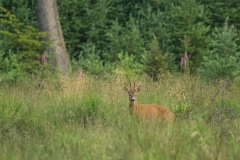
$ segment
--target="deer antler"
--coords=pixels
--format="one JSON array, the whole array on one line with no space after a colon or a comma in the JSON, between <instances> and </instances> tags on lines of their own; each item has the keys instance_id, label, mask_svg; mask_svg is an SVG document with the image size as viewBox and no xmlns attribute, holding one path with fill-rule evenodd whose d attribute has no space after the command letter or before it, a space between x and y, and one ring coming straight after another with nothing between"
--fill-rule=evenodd
<instances>
[{"instance_id":1,"label":"deer antler","mask_svg":"<svg viewBox=\"0 0 240 160\"><path fill-rule=\"evenodd\" d=\"M132 82L130 82L130 90L133 91L134 91L136 87L136 83L134 82L132 87Z\"/></svg>"}]
</instances>

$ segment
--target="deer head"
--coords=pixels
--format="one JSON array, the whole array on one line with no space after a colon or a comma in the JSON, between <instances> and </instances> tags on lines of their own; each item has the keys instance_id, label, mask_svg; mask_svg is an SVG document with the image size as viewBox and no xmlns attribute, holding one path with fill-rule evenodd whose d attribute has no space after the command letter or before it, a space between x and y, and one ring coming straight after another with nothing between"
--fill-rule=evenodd
<instances>
[{"instance_id":1,"label":"deer head","mask_svg":"<svg viewBox=\"0 0 240 160\"><path fill-rule=\"evenodd\" d=\"M132 87L132 83L130 81L130 87L126 87L126 90L129 96L129 102L133 103L134 102L136 101L136 97L138 92L140 91L140 86L136 87L135 82Z\"/></svg>"}]
</instances>

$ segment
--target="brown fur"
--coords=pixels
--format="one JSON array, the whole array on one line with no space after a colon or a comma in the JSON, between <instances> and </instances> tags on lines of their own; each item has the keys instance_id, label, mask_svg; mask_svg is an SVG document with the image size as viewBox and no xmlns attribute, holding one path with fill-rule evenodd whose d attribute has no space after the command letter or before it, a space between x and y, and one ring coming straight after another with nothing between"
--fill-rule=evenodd
<instances>
[{"instance_id":1,"label":"brown fur","mask_svg":"<svg viewBox=\"0 0 240 160\"><path fill-rule=\"evenodd\" d=\"M163 106L158 105L154 104L137 104L136 99L137 94L140 90L140 86L139 85L136 89L135 86L135 82L133 90L131 87L131 82L130 85L130 90L127 86L126 91L128 92L129 96L129 105L130 113L140 119L144 121L166 121L166 120L171 122L174 121L174 115L171 110Z\"/></svg>"}]
</instances>

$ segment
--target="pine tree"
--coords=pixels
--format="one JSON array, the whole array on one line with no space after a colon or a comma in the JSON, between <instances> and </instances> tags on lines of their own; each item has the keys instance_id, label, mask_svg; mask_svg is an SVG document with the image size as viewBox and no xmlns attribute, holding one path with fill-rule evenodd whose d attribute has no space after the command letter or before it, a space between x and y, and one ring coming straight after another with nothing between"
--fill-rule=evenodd
<instances>
[{"instance_id":1,"label":"pine tree","mask_svg":"<svg viewBox=\"0 0 240 160\"><path fill-rule=\"evenodd\" d=\"M212 48L213 48L210 52L208 56L204 56L204 60L200 69L201 76L208 80L220 78L228 78L236 74L236 72L240 71L240 48L237 44L237 41L239 41L239 36L236 29L233 25L229 26L228 23L228 19L227 17L223 28L215 28L215 30L212 35L214 39L212 43Z\"/></svg>"},{"instance_id":2,"label":"pine tree","mask_svg":"<svg viewBox=\"0 0 240 160\"><path fill-rule=\"evenodd\" d=\"M197 0L184 0L172 3L169 13L171 23L168 24L168 32L173 32L172 41L173 45L175 45L174 52L178 57L179 61L176 63L180 64L180 59L186 51L188 53L189 57L190 69L191 73L196 73L197 69L201 63L203 55L207 53L209 49L209 45L210 41L209 32L210 27L205 23L209 20L209 16L203 4L198 3Z\"/></svg>"}]
</instances>

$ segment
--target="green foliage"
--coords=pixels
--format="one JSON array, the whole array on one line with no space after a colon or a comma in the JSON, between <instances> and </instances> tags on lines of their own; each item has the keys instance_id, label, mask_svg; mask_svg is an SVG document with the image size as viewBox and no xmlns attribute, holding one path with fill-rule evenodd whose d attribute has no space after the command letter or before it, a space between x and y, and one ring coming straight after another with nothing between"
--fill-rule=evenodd
<instances>
[{"instance_id":1,"label":"green foliage","mask_svg":"<svg viewBox=\"0 0 240 160\"><path fill-rule=\"evenodd\" d=\"M172 72L181 71L179 66L182 55L187 52L189 56L188 65L189 73L197 75L202 62L209 52L214 49L211 45L213 37L211 35L215 27L219 27L224 21L226 17L230 17L229 23L239 28L240 24L238 19L240 2L237 0L228 1L220 0L216 2L212 0L185 0L181 1L173 0L155 0L131 1L109 0L96 1L90 0L79 1L75 0L57 0L59 15L66 44L74 66L83 69L88 72L95 75L100 75L106 70L112 73L116 72L117 65L126 62L120 62L119 53L125 53L129 56L133 55L135 62L148 66L146 67L140 67L142 71L153 77L165 70ZM4 36L4 52L7 53L10 49L14 54L17 49L20 56L21 54L21 70L27 70L27 73L36 72L36 68L40 65L34 60L41 58L42 50L38 48L40 35L34 38L30 37L31 31L34 36L39 34L30 28L24 27L26 24L37 27L36 10L36 1L28 0L11 1L7 0L2 0L0 4L5 7L14 14L18 16L18 22L14 22L16 25L22 23L17 28L10 25L15 20L12 17L11 23L0 26ZM91 51L94 45L94 54L89 55L89 48ZM130 70L126 72L138 73ZM141 61L144 56L145 62ZM235 43L239 44L239 40Z\"/></svg>"},{"instance_id":2,"label":"green foliage","mask_svg":"<svg viewBox=\"0 0 240 160\"><path fill-rule=\"evenodd\" d=\"M141 56L149 46L148 44L152 41L157 41L158 48L158 52L168 53L174 63L170 66L166 60L163 66L167 66L171 71L175 71L178 64L179 55L187 51L191 59L191 70L195 72L197 68L202 60L202 56L209 50L210 37L208 36L209 28L205 23L208 22L208 14L205 10L204 6L193 0L182 1L179 3L167 3L163 0L158 2L154 1L132 2L124 2L125 8L118 1L98 2L86 1L79 3L73 2L67 3L71 9L66 10L64 5L64 12L66 12L74 17L81 14L80 19L76 19L73 23L78 23L78 28L75 28L74 36L78 35L82 42L74 41L69 43L79 43L75 46L79 46L78 50L84 50L84 44L92 43L99 52L100 60L103 60L112 64L119 61L118 54L123 51L134 55L137 61L141 61ZM148 63L156 71L145 70L147 73L152 72L157 73L159 66L154 65L160 65L153 57L160 57L154 52L148 52ZM65 33L68 37L72 34L66 34L68 32L73 32L70 28L75 26L67 23L69 25L68 29ZM77 7L77 5L80 11L72 10L72 3ZM98 15L95 17L90 16L97 10L99 11ZM112 6L122 6L116 10L112 10ZM117 14L117 10L122 10L122 12ZM190 40L186 45L186 39L190 39ZM62 3L59 7L61 13ZM112 14L116 16L113 20ZM77 55L80 51L73 53ZM105 13L101 11L105 9ZM64 24L62 29L65 29ZM85 53L82 55L86 57Z\"/></svg>"},{"instance_id":3,"label":"green foliage","mask_svg":"<svg viewBox=\"0 0 240 160\"><path fill-rule=\"evenodd\" d=\"M12 13L12 14L17 15L18 19L25 24L32 26L37 27L37 23L36 8L36 1L30 0L0 0L0 6L2 6Z\"/></svg>"},{"instance_id":4,"label":"green foliage","mask_svg":"<svg viewBox=\"0 0 240 160\"><path fill-rule=\"evenodd\" d=\"M5 81L9 81L16 82L17 78L19 78L21 75L21 63L19 63L19 60L22 58L17 54L15 54L10 50L6 53L0 50L0 74L1 74L0 78L0 82ZM5 57L6 56L6 59Z\"/></svg>"},{"instance_id":5,"label":"green foliage","mask_svg":"<svg viewBox=\"0 0 240 160\"><path fill-rule=\"evenodd\" d=\"M164 52L172 53L174 49L173 39L174 37L171 28L169 28L172 23L171 18L170 20L169 9L170 5L169 1L163 0L158 1L152 0L148 1L134 2L129 1L130 10L132 17L132 18L136 19L141 33L141 37L143 40L144 44L144 48L148 47L148 43L149 43L154 40L158 41L159 48Z\"/></svg>"},{"instance_id":6,"label":"green foliage","mask_svg":"<svg viewBox=\"0 0 240 160\"><path fill-rule=\"evenodd\" d=\"M210 15L210 21L208 21L208 25L209 23L213 30L214 30L215 27L221 27L222 25L225 21L226 17L229 17L229 24L234 24L235 27L238 28L240 27L239 19L238 17L240 13L240 1L236 0L227 1L223 0L218 0L217 2L213 0L209 1L210 0L201 0L201 3L206 5L205 6L208 8Z\"/></svg>"},{"instance_id":7,"label":"green foliage","mask_svg":"<svg viewBox=\"0 0 240 160\"><path fill-rule=\"evenodd\" d=\"M158 41L154 35L154 38L150 44L148 45L147 52L146 68L146 72L154 81L158 81L159 79L159 75L161 75L168 71L169 71L174 68L173 63L172 63L174 58L170 56L172 55L168 53L164 53L164 55L159 47Z\"/></svg>"},{"instance_id":8,"label":"green foliage","mask_svg":"<svg viewBox=\"0 0 240 160\"><path fill-rule=\"evenodd\" d=\"M111 63L109 62L105 62L100 59L99 53L94 52L94 46L88 55L87 53L85 58L83 55L84 54L80 54L79 60L73 60L72 62L76 69L76 71L79 66L81 67L86 71L91 74L98 76L107 76L103 74L106 73L115 73L127 76L128 78L132 78L139 74L140 74L144 73L146 66L145 66L147 59L146 55L140 55L142 56L139 62L136 56L121 52L117 54L117 61Z\"/></svg>"},{"instance_id":9,"label":"green foliage","mask_svg":"<svg viewBox=\"0 0 240 160\"><path fill-rule=\"evenodd\" d=\"M26 25L19 20L16 16L8 11L2 7L0 7L1 12L0 13L0 35L3 40L1 43L2 62L6 64L6 61L10 61L8 67L1 66L2 72L10 73L19 72L13 76L8 78L14 79L19 76L23 77L31 73L37 73L39 69L39 66L44 47L47 45L39 39L44 38L45 34L40 32L35 28L31 26ZM11 54L10 52L11 49Z\"/></svg>"},{"instance_id":10,"label":"green foliage","mask_svg":"<svg viewBox=\"0 0 240 160\"><path fill-rule=\"evenodd\" d=\"M127 76L127 78L131 79L137 75L143 74L146 67L146 58L147 58L145 54L143 54L139 62L135 55L130 55L127 53L120 52L118 55L118 57L119 61L116 64L116 73L121 74Z\"/></svg>"},{"instance_id":11,"label":"green foliage","mask_svg":"<svg viewBox=\"0 0 240 160\"><path fill-rule=\"evenodd\" d=\"M62 23L63 32L66 42L67 49L68 49L72 58L77 58L79 53L84 50L84 46L90 43L96 46L96 50L106 51L107 46L108 47L105 34L107 33L107 29L109 26L110 21L108 17L109 17L114 10L112 9L111 5L113 1L109 1L105 0L101 1L93 1L89 0L81 1L67 1L65 0L64 3L58 1L58 7L60 16L60 20ZM84 52L82 56L86 56Z\"/></svg>"},{"instance_id":12,"label":"green foliage","mask_svg":"<svg viewBox=\"0 0 240 160\"><path fill-rule=\"evenodd\" d=\"M122 52L126 52L132 55L134 55L139 61L141 58L141 54L144 50L144 42L142 38L142 35L139 24L134 18L130 17L130 20L126 22L126 26L125 27L121 26L117 20L113 21L112 20L112 25L106 34L107 41L108 41L110 45L109 44L108 51L104 53L103 52L103 57L107 60L111 62L115 62L119 60L118 55L118 53Z\"/></svg>"},{"instance_id":13,"label":"green foliage","mask_svg":"<svg viewBox=\"0 0 240 160\"><path fill-rule=\"evenodd\" d=\"M80 67L82 68L89 73L95 75L99 76L102 75L106 71L111 73L113 70L113 66L111 66L108 62L104 63L105 62L101 60L99 55L99 51L96 51L95 46L91 46L90 44L86 44L88 45L84 46L84 50L80 53L77 59L73 59L72 62L73 65L76 70Z\"/></svg>"},{"instance_id":14,"label":"green foliage","mask_svg":"<svg viewBox=\"0 0 240 160\"><path fill-rule=\"evenodd\" d=\"M174 53L179 55L178 60L183 54L183 53L187 52L191 61L189 61L191 67L190 69L193 74L196 74L196 71L200 64L204 55L209 51L209 45L211 41L209 35L209 31L210 27L206 24L209 20L209 14L205 8L204 5L200 3L196 0L184 0L177 3L174 3L171 5L169 15L172 23L168 26L170 30L169 31L173 30L173 42L175 46ZM178 62L178 64L180 63L180 59Z\"/></svg>"},{"instance_id":15,"label":"green foliage","mask_svg":"<svg viewBox=\"0 0 240 160\"><path fill-rule=\"evenodd\" d=\"M231 77L235 74L240 71L240 67L239 63L240 59L240 47L236 44L239 40L239 34L238 34L236 29L233 25L229 26L228 24L228 20L227 18L223 28L215 28L215 31L212 36L213 36L214 41L212 43L212 49L208 56L205 56L202 64L202 68L200 68L200 72L204 78L208 79L208 80L220 78L227 78Z\"/></svg>"}]
</instances>

